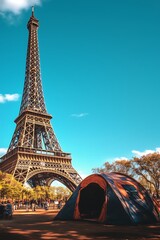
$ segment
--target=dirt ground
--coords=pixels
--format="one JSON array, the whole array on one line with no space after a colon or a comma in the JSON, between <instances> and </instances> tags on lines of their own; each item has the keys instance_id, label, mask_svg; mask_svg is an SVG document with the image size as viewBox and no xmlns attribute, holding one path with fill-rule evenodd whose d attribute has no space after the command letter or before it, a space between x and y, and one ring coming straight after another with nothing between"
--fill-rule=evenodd
<instances>
[{"instance_id":1,"label":"dirt ground","mask_svg":"<svg viewBox=\"0 0 160 240\"><path fill-rule=\"evenodd\" d=\"M65 239L69 240L74 239L89 240L94 239L108 239L135 240L152 240L160 240L160 224L152 225L130 226L118 226L99 224L94 222L70 221L53 221L54 216L57 214L57 210L49 210L47 211L38 209L36 212L27 212L23 210L18 210L14 212L13 220L0 220L0 239L3 240L53 240L57 239L60 240Z\"/></svg>"}]
</instances>

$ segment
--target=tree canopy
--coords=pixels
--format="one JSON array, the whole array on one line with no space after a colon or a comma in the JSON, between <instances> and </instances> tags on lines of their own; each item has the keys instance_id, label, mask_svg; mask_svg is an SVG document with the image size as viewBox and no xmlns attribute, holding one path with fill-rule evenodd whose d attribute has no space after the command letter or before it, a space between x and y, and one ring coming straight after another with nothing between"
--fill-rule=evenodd
<instances>
[{"instance_id":1,"label":"tree canopy","mask_svg":"<svg viewBox=\"0 0 160 240\"><path fill-rule=\"evenodd\" d=\"M11 174L3 173L0 170L0 198L17 198L21 195L23 188L22 184L20 182L16 181L14 177Z\"/></svg>"},{"instance_id":2,"label":"tree canopy","mask_svg":"<svg viewBox=\"0 0 160 240\"><path fill-rule=\"evenodd\" d=\"M137 158L139 157L134 157L133 159L129 160L118 160L112 163L106 162L104 163L103 167L99 168L95 168L91 170L95 173L112 172L117 172L126 174L138 180L151 194L155 194L158 199L160 196L160 154L158 153L152 153L154 154L150 154Z\"/></svg>"},{"instance_id":3,"label":"tree canopy","mask_svg":"<svg viewBox=\"0 0 160 240\"><path fill-rule=\"evenodd\" d=\"M28 200L35 199L35 200L42 199L40 200L51 199L53 200L58 199L65 200L69 198L71 194L70 190L68 188L61 186L58 187L54 186L37 186L34 188L29 188L25 186L24 186L13 177L13 175L6 173L0 171L0 199L30 199Z\"/></svg>"}]
</instances>

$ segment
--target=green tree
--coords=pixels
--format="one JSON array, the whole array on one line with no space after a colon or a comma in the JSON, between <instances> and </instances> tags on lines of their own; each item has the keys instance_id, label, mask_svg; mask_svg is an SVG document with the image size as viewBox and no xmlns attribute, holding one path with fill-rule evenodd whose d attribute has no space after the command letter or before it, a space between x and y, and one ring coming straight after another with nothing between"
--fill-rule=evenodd
<instances>
[{"instance_id":1,"label":"green tree","mask_svg":"<svg viewBox=\"0 0 160 240\"><path fill-rule=\"evenodd\" d=\"M102 168L95 168L91 170L95 173L101 173L106 172L104 173L111 172L118 172L123 173L129 175L133 177L134 174L133 171L131 163L131 161L129 160L121 159L123 160L118 160L112 163L106 162L103 166Z\"/></svg>"},{"instance_id":2,"label":"green tree","mask_svg":"<svg viewBox=\"0 0 160 240\"><path fill-rule=\"evenodd\" d=\"M60 186L58 187L56 187L56 198L59 199L64 200L68 199L71 194L70 190L64 187Z\"/></svg>"},{"instance_id":3,"label":"green tree","mask_svg":"<svg viewBox=\"0 0 160 240\"><path fill-rule=\"evenodd\" d=\"M71 194L70 190L65 187L45 186L37 186L34 188L28 188L22 185L20 182L16 181L14 177L10 174L4 173L0 171L0 200L1 198L23 199L33 199L37 200L39 199L43 200L48 199L62 199L64 200L69 198Z\"/></svg>"},{"instance_id":4,"label":"green tree","mask_svg":"<svg viewBox=\"0 0 160 240\"><path fill-rule=\"evenodd\" d=\"M0 172L0 197L3 198L20 198L20 195L21 197L23 187L21 183L15 180L15 178L10 174Z\"/></svg>"},{"instance_id":5,"label":"green tree","mask_svg":"<svg viewBox=\"0 0 160 240\"><path fill-rule=\"evenodd\" d=\"M61 187L49 186L36 186L34 189L33 187L34 197L36 200L41 199L41 200L50 199L54 200L57 199L68 199L68 198L71 194L70 190L65 187L59 186Z\"/></svg>"},{"instance_id":6,"label":"green tree","mask_svg":"<svg viewBox=\"0 0 160 240\"><path fill-rule=\"evenodd\" d=\"M160 154L158 153L152 153L154 154L149 154L141 157L139 158L137 157L133 158L132 163L132 168L135 174L136 175L140 177L145 180L146 184L147 182L150 190L150 191L155 193L158 199L160 196Z\"/></svg>"},{"instance_id":7,"label":"green tree","mask_svg":"<svg viewBox=\"0 0 160 240\"><path fill-rule=\"evenodd\" d=\"M154 154L150 154L140 157L141 158L135 157L130 160L119 160L112 163L106 162L103 166L102 168L95 168L91 170L95 173L97 173L118 172L126 174L134 178L141 183L144 187L150 191L151 194L156 193L157 198L159 198L160 196L160 154L158 153L152 153Z\"/></svg>"}]
</instances>

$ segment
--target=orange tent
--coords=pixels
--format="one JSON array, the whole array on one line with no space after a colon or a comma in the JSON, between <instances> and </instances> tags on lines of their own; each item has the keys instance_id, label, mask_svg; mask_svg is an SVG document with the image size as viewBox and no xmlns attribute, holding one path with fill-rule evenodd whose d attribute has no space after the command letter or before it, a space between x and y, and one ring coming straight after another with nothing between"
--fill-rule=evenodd
<instances>
[{"instance_id":1,"label":"orange tent","mask_svg":"<svg viewBox=\"0 0 160 240\"><path fill-rule=\"evenodd\" d=\"M126 175L118 173L110 173L106 174L93 174L84 179L80 184L62 209L55 218L61 220L93 220L104 223L111 224L129 224L150 223L159 221L159 212L158 207L147 192L142 185L132 178Z\"/></svg>"}]
</instances>

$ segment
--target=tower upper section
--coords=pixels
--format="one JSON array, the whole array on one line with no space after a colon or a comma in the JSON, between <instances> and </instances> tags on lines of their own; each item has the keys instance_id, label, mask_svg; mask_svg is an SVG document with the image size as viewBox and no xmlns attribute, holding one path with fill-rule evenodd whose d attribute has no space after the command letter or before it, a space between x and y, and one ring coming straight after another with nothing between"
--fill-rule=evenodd
<instances>
[{"instance_id":1,"label":"tower upper section","mask_svg":"<svg viewBox=\"0 0 160 240\"><path fill-rule=\"evenodd\" d=\"M35 18L34 13L34 8L32 8L32 14L28 22L27 27L29 32L28 43L27 55L26 62L25 81L24 86L22 100L20 108L20 116L25 110L29 110L37 112L46 114L47 113L43 94L41 77L40 68L39 48L38 43L38 33L39 21Z\"/></svg>"}]
</instances>

